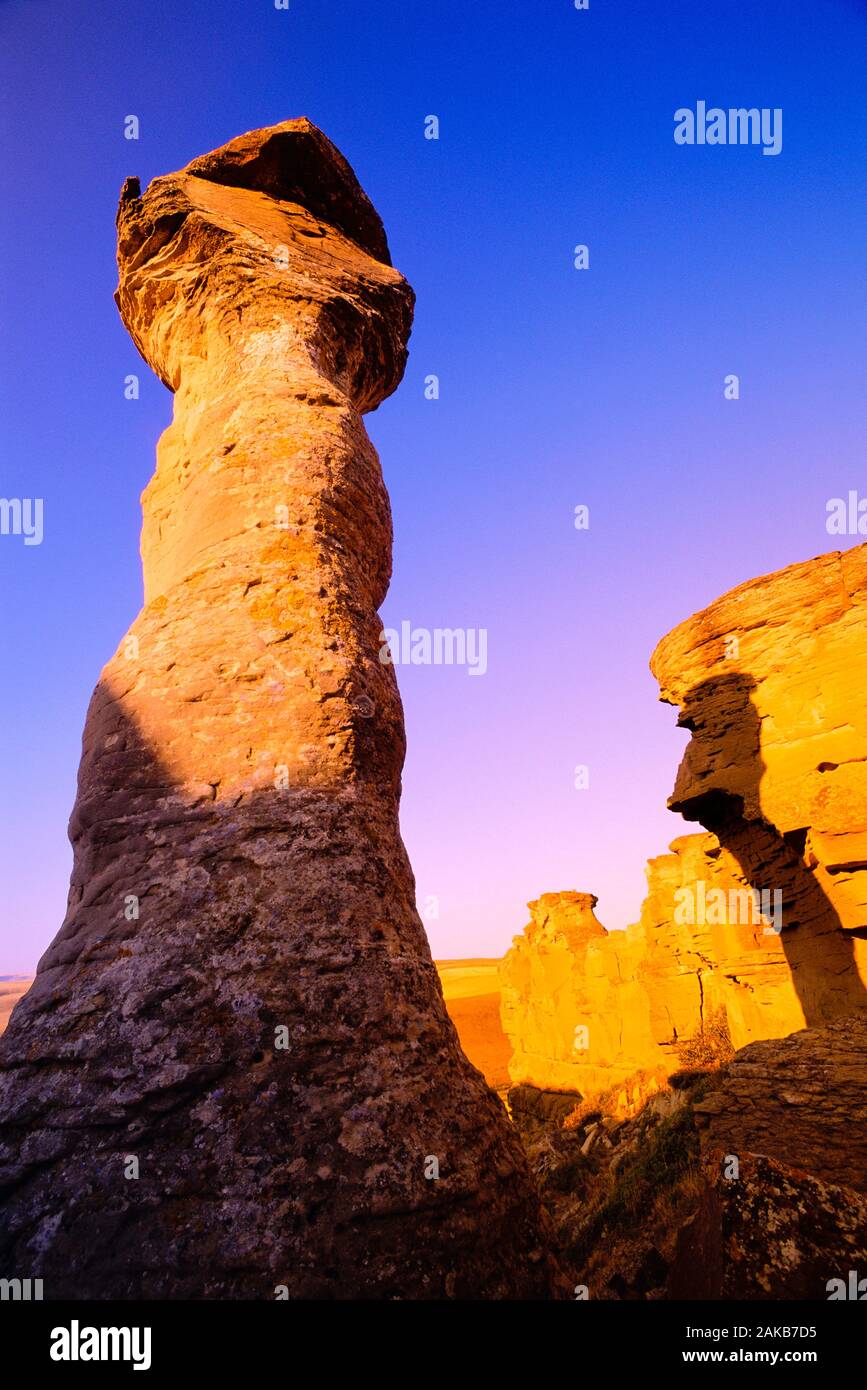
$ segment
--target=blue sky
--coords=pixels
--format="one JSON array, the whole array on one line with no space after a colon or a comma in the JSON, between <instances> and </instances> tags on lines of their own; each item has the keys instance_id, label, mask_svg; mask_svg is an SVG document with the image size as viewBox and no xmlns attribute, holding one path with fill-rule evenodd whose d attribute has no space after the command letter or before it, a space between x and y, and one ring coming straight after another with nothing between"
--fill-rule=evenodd
<instances>
[{"instance_id":1,"label":"blue sky","mask_svg":"<svg viewBox=\"0 0 867 1390\"><path fill-rule=\"evenodd\" d=\"M171 416L171 397L140 362L114 309L114 207L126 175L148 180L248 129L306 113L344 151L384 219L394 259L419 296L409 364L402 388L366 422L381 457L395 515L395 574L384 622L488 629L488 672L482 680L448 667L400 668L409 739L402 822L422 897L438 897L440 917L427 923L436 955L498 954L525 922L527 899L570 887L599 893L601 921L620 927L639 915L644 863L684 827L665 807L683 740L646 667L662 633L736 582L838 546L825 532L825 500L866 486L864 349L867 6L854 0L751 0L714 8L687 0L595 1L582 13L569 0L289 1L119 3L101 0L0 0L0 496L44 498L45 538L39 547L0 535L3 628L0 973L30 970L63 919L70 857L66 836L86 705L100 670L140 606L139 494L153 470L155 441ZM783 152L770 158L755 147L677 147L673 111L696 104L783 108ZM739 401L723 400L723 378L734 371L742 381ZM141 400L123 399L127 372L140 372ZM590 531L575 532L574 507L591 506ZM590 246L590 270L573 269L575 244ZM590 789L574 790L575 764L590 766ZM124 140L125 115L140 117L140 140ZM424 140L426 115L440 117L440 140ZM427 374L440 376L440 400L424 399Z\"/></svg>"}]
</instances>

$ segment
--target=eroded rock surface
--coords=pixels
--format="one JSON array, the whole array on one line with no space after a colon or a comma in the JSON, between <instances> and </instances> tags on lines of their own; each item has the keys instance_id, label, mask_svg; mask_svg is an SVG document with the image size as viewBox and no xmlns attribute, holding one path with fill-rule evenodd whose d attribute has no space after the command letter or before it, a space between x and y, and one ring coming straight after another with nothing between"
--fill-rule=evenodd
<instances>
[{"instance_id":1,"label":"eroded rock surface","mask_svg":"<svg viewBox=\"0 0 867 1390\"><path fill-rule=\"evenodd\" d=\"M159 441L157 470L143 497L144 608L103 673L88 712L71 834L75 854L67 917L0 1044L0 1273L44 1278L46 1297L161 1298L312 1296L345 1297L534 1296L550 1292L557 1278L542 1243L538 1205L504 1111L460 1050L414 904L414 884L396 821L405 736L394 671L380 660L380 606L390 577L391 520L378 462L360 417L396 388L404 367L413 293L389 261L383 226L343 158L308 121L253 132L148 186L127 180L118 211L119 311L143 356L174 394L174 419Z\"/></svg>"},{"instance_id":2,"label":"eroded rock surface","mask_svg":"<svg viewBox=\"0 0 867 1390\"><path fill-rule=\"evenodd\" d=\"M722 1148L732 1155L752 1150L807 1171L824 1180L867 1192L867 1018L859 1015L819 1028L803 1030L784 1038L755 1042L739 1052L719 1078L711 1093L694 1107L701 1133L703 1150Z\"/></svg>"},{"instance_id":3,"label":"eroded rock surface","mask_svg":"<svg viewBox=\"0 0 867 1390\"><path fill-rule=\"evenodd\" d=\"M665 700L680 707L680 721L692 734L669 805L710 832L680 837L647 867L648 891L638 923L609 935L591 914L589 894L546 894L531 906L532 921L503 961L502 1021L513 1045L512 1080L544 1088L593 1092L619 1085L637 1071L664 1076L678 1069L684 1044L722 1028L734 1048L860 1013L867 1003L867 701L862 678L867 610L867 546L828 555L742 585L682 624L660 642L651 661Z\"/></svg>"},{"instance_id":4,"label":"eroded rock surface","mask_svg":"<svg viewBox=\"0 0 867 1390\"><path fill-rule=\"evenodd\" d=\"M865 619L867 615L867 546L832 553L743 584L673 630L658 645L650 663L665 700L680 707L679 722L692 732L669 804L688 819L701 821L736 859L745 878L757 889L781 894L782 940L806 1025L818 1025L864 1008L867 1003L867 702L863 678Z\"/></svg>"},{"instance_id":5,"label":"eroded rock surface","mask_svg":"<svg viewBox=\"0 0 867 1390\"><path fill-rule=\"evenodd\" d=\"M695 1214L682 1228L668 1281L667 1297L677 1300L823 1300L864 1297L858 1287L867 1259L867 1199L860 1193L759 1154L744 1154L736 1182L724 1177L725 1153L720 1149L707 1156L704 1188Z\"/></svg>"},{"instance_id":6,"label":"eroded rock surface","mask_svg":"<svg viewBox=\"0 0 867 1390\"><path fill-rule=\"evenodd\" d=\"M639 1072L647 1073L639 1085L625 1085L623 1108L628 1110L684 1064L684 1046L721 1031L735 1049L754 1039L786 1033L803 1026L804 1018L780 935L761 918L739 864L712 833L678 837L667 854L650 860L647 867L647 891L639 922L622 931L607 932L594 915L595 897L577 893L547 894L530 906L532 920L501 963L503 1025L514 1047L510 1070L513 1083L591 1093L622 1085ZM684 912L683 889L691 895L700 882L704 888L693 912ZM739 907L744 921L729 920L728 904ZM716 893L726 906L725 917L714 909Z\"/></svg>"},{"instance_id":7,"label":"eroded rock surface","mask_svg":"<svg viewBox=\"0 0 867 1390\"><path fill-rule=\"evenodd\" d=\"M863 1299L867 1281L867 1052L865 887L867 867L867 700L863 688L867 546L828 556L740 586L662 640L651 661L665 700L680 706L680 721L692 734L669 805L707 830L675 839L670 853L650 860L640 920L623 932L605 932L590 894L548 893L530 905L531 921L501 964L503 1022L513 1044L511 1102L565 1254L594 1297L629 1299Z\"/></svg>"},{"instance_id":8,"label":"eroded rock surface","mask_svg":"<svg viewBox=\"0 0 867 1390\"><path fill-rule=\"evenodd\" d=\"M548 893L528 905L532 919L500 964L502 1023L513 1048L509 1074L514 1085L526 1083L554 1090L582 1090L601 1068L617 1068L620 1061L631 1060L644 1039L642 1010L626 1007L633 1000L615 998L625 978L620 959L630 944L608 934L595 915L596 898L584 892ZM640 1040L622 1039L623 1024L625 1019L634 1020Z\"/></svg>"}]
</instances>

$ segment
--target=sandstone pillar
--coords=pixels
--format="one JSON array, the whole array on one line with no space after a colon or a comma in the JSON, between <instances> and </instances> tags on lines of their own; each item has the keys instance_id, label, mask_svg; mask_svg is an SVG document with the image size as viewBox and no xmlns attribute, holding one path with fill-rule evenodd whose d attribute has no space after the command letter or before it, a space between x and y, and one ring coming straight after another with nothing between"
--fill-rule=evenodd
<instances>
[{"instance_id":1,"label":"sandstone pillar","mask_svg":"<svg viewBox=\"0 0 867 1390\"><path fill-rule=\"evenodd\" d=\"M404 369L413 293L391 264L381 223L342 157L308 121L293 121L245 136L140 190L128 179L118 212L119 312L144 357L174 394L174 418L159 443L157 470L143 497L144 608L103 673L88 712L72 833L74 864L67 917L0 1045L0 1273L44 1278L46 1297L273 1298L279 1285L293 1297L544 1296L556 1278L540 1237L538 1206L505 1113L459 1050L414 902L414 882L397 826L404 725L393 669L380 660L380 607L390 578L391 518L378 462L360 418L396 387Z\"/></svg>"}]
</instances>

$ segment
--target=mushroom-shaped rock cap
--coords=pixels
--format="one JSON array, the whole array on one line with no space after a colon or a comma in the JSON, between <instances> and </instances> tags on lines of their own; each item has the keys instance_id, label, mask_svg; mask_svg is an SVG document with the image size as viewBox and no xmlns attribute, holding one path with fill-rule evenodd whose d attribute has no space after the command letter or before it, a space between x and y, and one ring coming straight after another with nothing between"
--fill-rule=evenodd
<instances>
[{"instance_id":1,"label":"mushroom-shaped rock cap","mask_svg":"<svg viewBox=\"0 0 867 1390\"><path fill-rule=\"evenodd\" d=\"M305 116L242 134L221 147L195 159L181 172L224 185L262 192L276 198L301 205L317 217L338 230L379 261L392 264L383 224L346 160L322 132Z\"/></svg>"},{"instance_id":2,"label":"mushroom-shaped rock cap","mask_svg":"<svg viewBox=\"0 0 867 1390\"><path fill-rule=\"evenodd\" d=\"M170 390L175 391L193 363L228 352L237 368L252 361L248 349L254 329L274 335L276 321L286 324L283 363L288 371L287 345L294 344L306 361L312 351L318 369L363 412L372 409L399 384L405 365L414 294L392 265L381 221L346 160L329 140L306 118L247 133L175 171L153 179L142 194L137 178L125 181L118 206L118 310L140 353Z\"/></svg>"}]
</instances>

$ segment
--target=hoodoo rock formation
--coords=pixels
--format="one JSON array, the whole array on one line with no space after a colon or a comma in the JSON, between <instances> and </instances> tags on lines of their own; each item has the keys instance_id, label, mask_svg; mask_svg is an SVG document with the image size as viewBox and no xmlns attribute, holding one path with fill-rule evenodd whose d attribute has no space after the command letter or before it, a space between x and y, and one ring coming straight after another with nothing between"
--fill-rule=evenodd
<instances>
[{"instance_id":1,"label":"hoodoo rock formation","mask_svg":"<svg viewBox=\"0 0 867 1390\"><path fill-rule=\"evenodd\" d=\"M651 663L665 701L681 706L680 721L692 734L669 805L707 828L706 834L682 836L647 866L648 891L638 924L609 935L592 914L595 899L585 893L546 894L531 906L532 920L501 965L503 1023L514 1049L510 1070L514 1083L587 1093L621 1084L640 1070L664 1077L679 1068L682 1045L720 1026L735 1048L862 1013L867 1002L867 706L862 677L867 605L867 546L831 554L743 584L674 630L658 644Z\"/></svg>"},{"instance_id":2,"label":"hoodoo rock formation","mask_svg":"<svg viewBox=\"0 0 867 1390\"><path fill-rule=\"evenodd\" d=\"M596 898L589 893L548 893L529 905L531 921L501 963L501 1018L513 1048L510 1070L511 1081L556 1090L593 1091L632 1074L646 1062L648 1050L655 1051L648 1029L647 999L636 978L638 943L623 933L609 934L595 916Z\"/></svg>"},{"instance_id":3,"label":"hoodoo rock formation","mask_svg":"<svg viewBox=\"0 0 867 1390\"><path fill-rule=\"evenodd\" d=\"M71 834L75 854L67 917L0 1043L0 1274L43 1278L46 1297L134 1298L325 1297L542 1296L559 1280L545 1251L538 1204L506 1113L460 1050L414 904L414 884L396 820L405 737L394 671L380 660L380 606L390 577L391 526L387 493L361 417L398 386L404 367L413 293L390 262L382 224L342 156L303 119L248 134L140 191L134 179L124 184L118 216L119 310L140 352L174 394L174 419L160 440L156 473L143 495L144 608L103 673L88 712Z\"/></svg>"}]
</instances>

